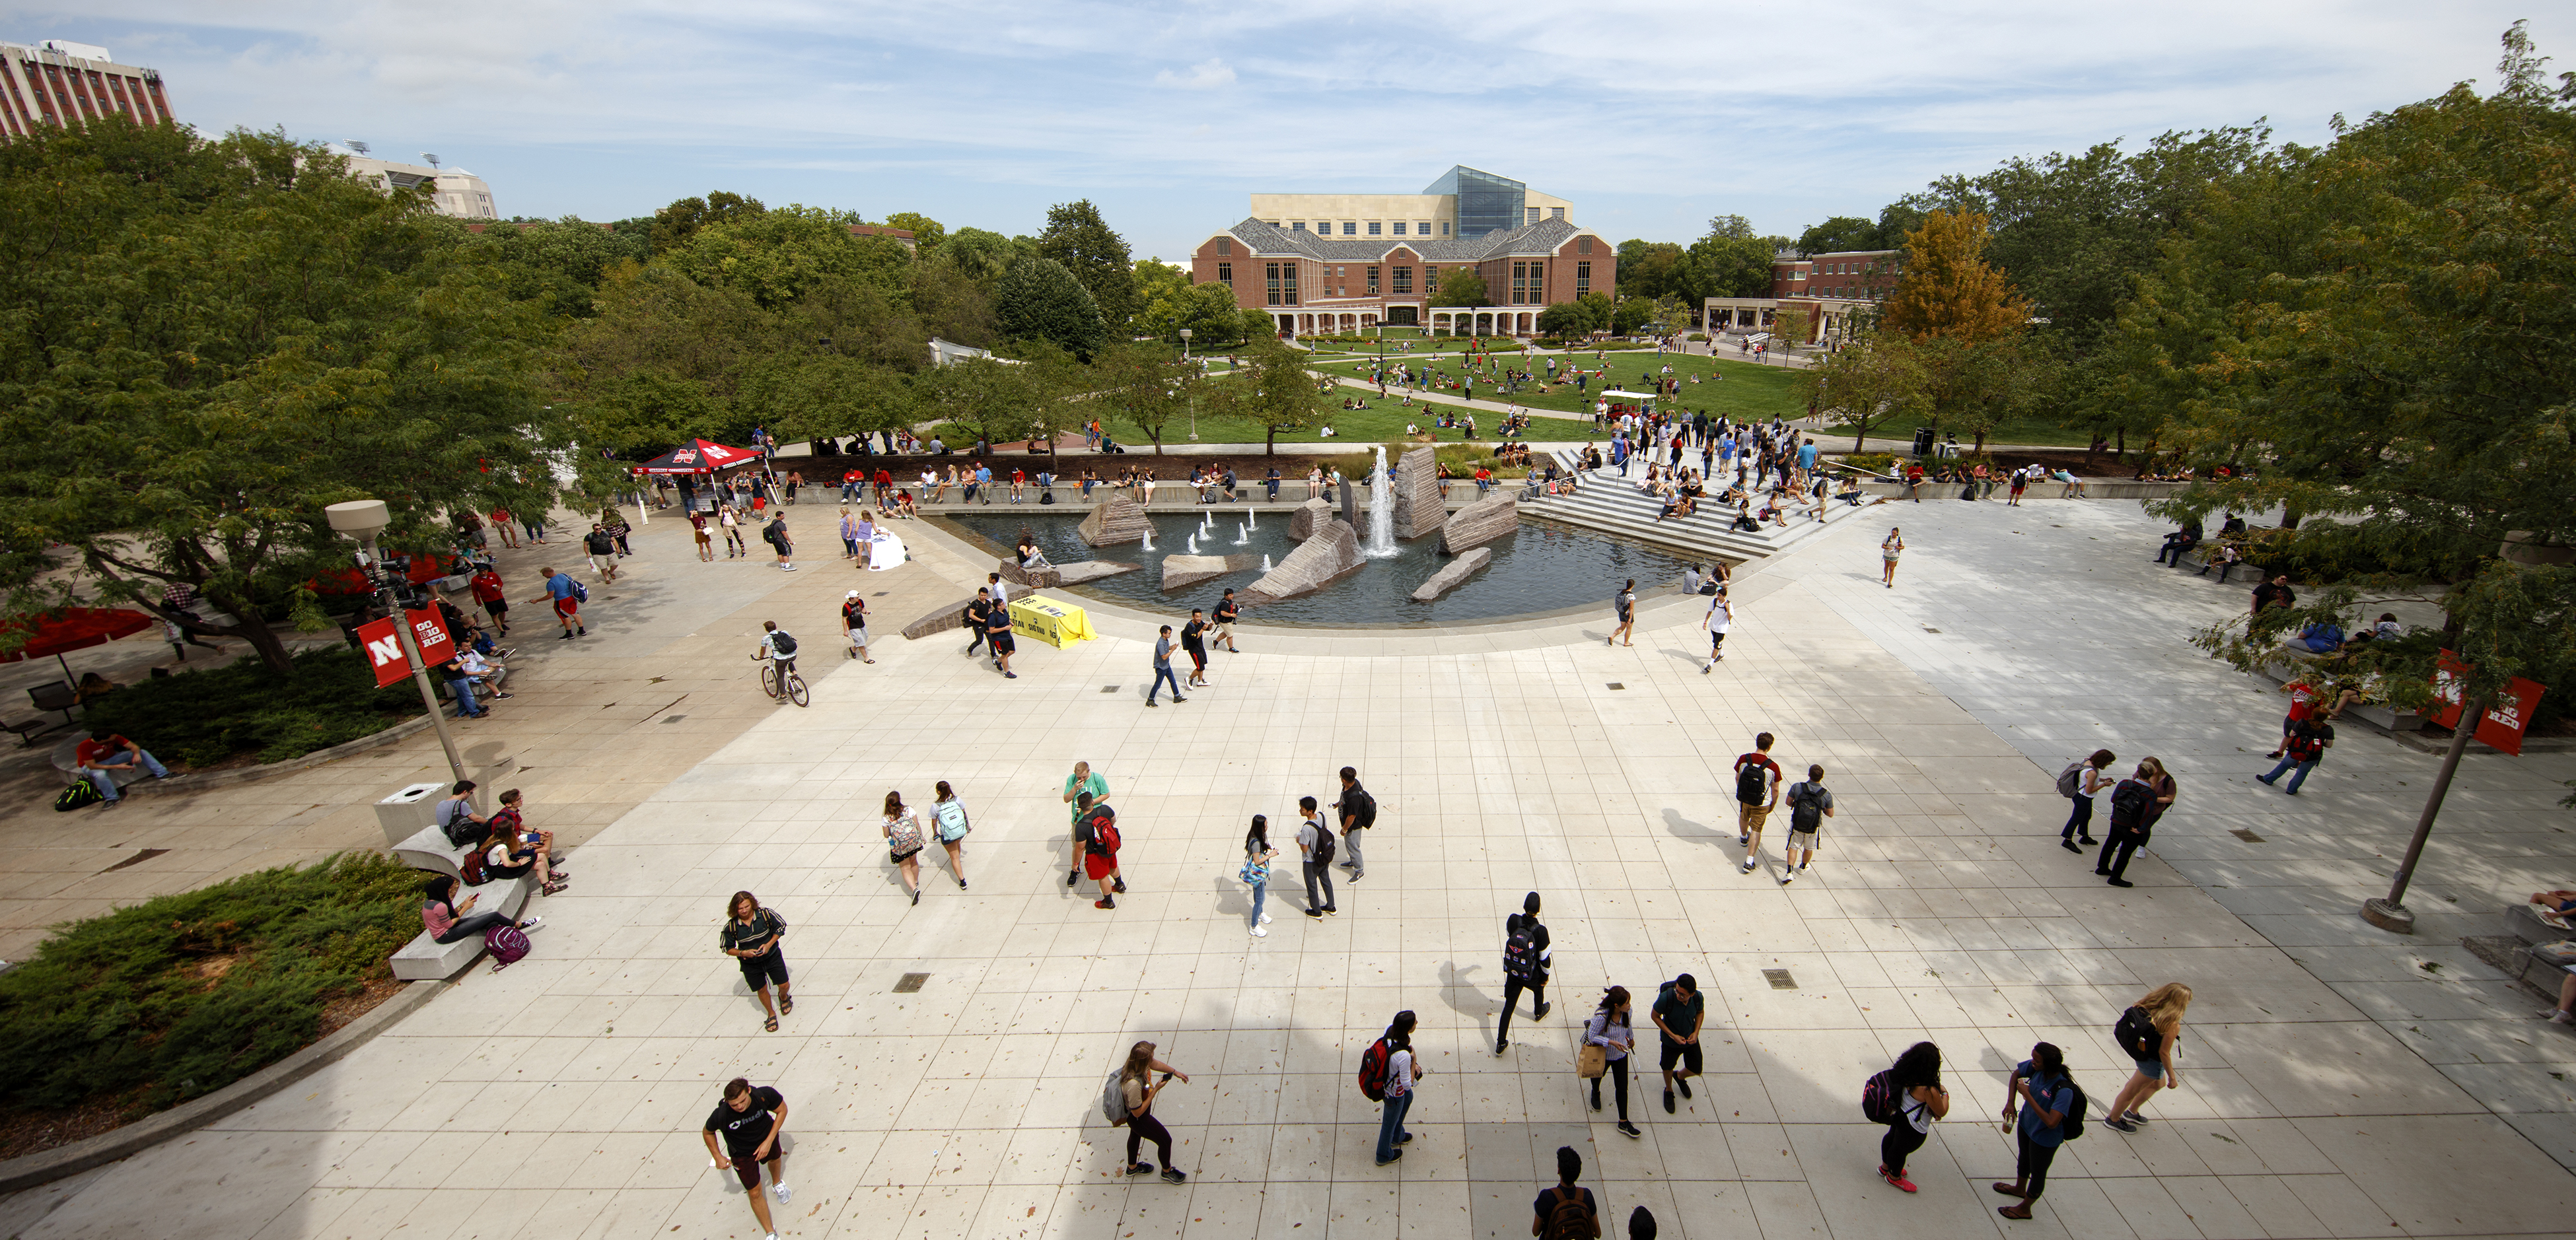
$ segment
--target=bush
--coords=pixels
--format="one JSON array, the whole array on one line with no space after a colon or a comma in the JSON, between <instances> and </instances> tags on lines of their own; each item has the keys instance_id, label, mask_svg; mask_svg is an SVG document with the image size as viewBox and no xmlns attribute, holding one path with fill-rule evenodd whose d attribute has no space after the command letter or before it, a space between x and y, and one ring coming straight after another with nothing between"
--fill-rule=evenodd
<instances>
[{"instance_id":1,"label":"bush","mask_svg":"<svg viewBox=\"0 0 2576 1240\"><path fill-rule=\"evenodd\" d=\"M1835 458L1848 466L1884 474L1891 473L1898 467L1901 458L1891 453L1857 453L1841 455Z\"/></svg>"},{"instance_id":2,"label":"bush","mask_svg":"<svg viewBox=\"0 0 2576 1240\"><path fill-rule=\"evenodd\" d=\"M316 1038L326 1005L390 978L386 958L418 932L419 873L379 854L350 852L308 867L270 869L71 924L40 945L34 958L0 976L0 1102L14 1108L55 1110L132 1094L145 1110L157 1110L221 1088L300 1049Z\"/></svg>"},{"instance_id":3,"label":"bush","mask_svg":"<svg viewBox=\"0 0 2576 1240\"><path fill-rule=\"evenodd\" d=\"M1492 470L1496 477L1521 477L1527 472L1520 466L1505 467L1497 463L1493 455L1494 442L1458 441L1428 445L1419 443L1389 442L1385 444L1390 468L1399 461L1405 452L1428 446L1433 448L1435 461L1448 467L1457 480L1469 479L1479 466ZM1339 469L1364 496L1364 485L1374 461L1373 445L1363 445L1359 451L1330 458L1327 465Z\"/></svg>"},{"instance_id":4,"label":"bush","mask_svg":"<svg viewBox=\"0 0 2576 1240\"><path fill-rule=\"evenodd\" d=\"M367 736L424 711L417 689L407 682L379 689L369 665L354 649L338 647L295 654L292 673L281 676L253 657L207 671L186 671L125 686L89 705L84 722L89 729L125 734L163 759L203 768L242 754L255 754L262 763L282 761Z\"/></svg>"}]
</instances>

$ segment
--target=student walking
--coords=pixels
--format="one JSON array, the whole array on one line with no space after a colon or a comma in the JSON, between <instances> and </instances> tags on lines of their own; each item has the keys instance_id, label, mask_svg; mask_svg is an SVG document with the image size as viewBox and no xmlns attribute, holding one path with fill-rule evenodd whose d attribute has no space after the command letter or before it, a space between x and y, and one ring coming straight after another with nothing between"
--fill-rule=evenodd
<instances>
[{"instance_id":1,"label":"student walking","mask_svg":"<svg viewBox=\"0 0 2576 1240\"><path fill-rule=\"evenodd\" d=\"M1821 764L1810 764L1807 780L1790 786L1782 795L1791 808L1790 830L1784 849L1784 871L1780 881L1785 886L1812 865L1821 834L1822 822L1836 813L1832 794L1823 784L1824 772Z\"/></svg>"},{"instance_id":2,"label":"student walking","mask_svg":"<svg viewBox=\"0 0 2576 1240\"><path fill-rule=\"evenodd\" d=\"M1305 887L1306 904L1305 913L1312 920L1337 911L1329 870L1335 847L1334 835L1325 824L1315 797L1300 797L1301 824L1296 837L1301 853L1301 864ZM1317 891L1319 883L1322 890L1322 902L1318 904Z\"/></svg>"},{"instance_id":3,"label":"student walking","mask_svg":"<svg viewBox=\"0 0 2576 1240\"><path fill-rule=\"evenodd\" d=\"M1204 687L1206 683L1205 674L1208 654L1205 644L1205 635L1209 628L1201 609L1193 608L1181 632L1182 646L1192 661L1193 669L1188 682L1190 687Z\"/></svg>"},{"instance_id":4,"label":"student walking","mask_svg":"<svg viewBox=\"0 0 2576 1240\"><path fill-rule=\"evenodd\" d=\"M1891 590L1901 554L1905 547L1900 527L1892 527L1890 533L1882 543L1883 569L1883 585Z\"/></svg>"},{"instance_id":5,"label":"student walking","mask_svg":"<svg viewBox=\"0 0 2576 1240\"><path fill-rule=\"evenodd\" d=\"M2284 752L2279 762L2269 773L2256 777L2261 782L2272 786L2286 770L2293 773L2285 790L2287 795L2297 795L2308 775L2334 743L2333 725L2312 717L2296 721L2284 742Z\"/></svg>"},{"instance_id":6,"label":"student walking","mask_svg":"<svg viewBox=\"0 0 2576 1240\"><path fill-rule=\"evenodd\" d=\"M1657 999L1650 1009L1650 1018L1660 1033L1660 1062L1664 1083L1662 1106L1668 1115L1676 1112L1676 1089L1685 1100L1692 1096L1688 1080L1704 1073L1704 1059L1699 1037L1704 1018L1705 999L1697 990L1694 976L1684 973L1659 986Z\"/></svg>"},{"instance_id":7,"label":"student walking","mask_svg":"<svg viewBox=\"0 0 2576 1240\"><path fill-rule=\"evenodd\" d=\"M1246 858L1239 873L1239 878L1249 886L1251 894L1251 916L1249 931L1251 937L1267 937L1265 926L1273 920L1264 910L1267 886L1271 876L1271 865L1278 852L1267 840L1267 815L1252 815L1249 831L1244 842Z\"/></svg>"},{"instance_id":8,"label":"student walking","mask_svg":"<svg viewBox=\"0 0 2576 1240\"><path fill-rule=\"evenodd\" d=\"M762 538L772 546L778 557L778 566L781 571L791 572L796 570L793 561L793 543L782 512L773 512L772 521L763 529Z\"/></svg>"},{"instance_id":9,"label":"student walking","mask_svg":"<svg viewBox=\"0 0 2576 1240\"><path fill-rule=\"evenodd\" d=\"M2106 767L2116 760L2112 751L2102 749L2069 765L2058 777L2056 786L2059 793L2069 798L2072 804L2070 816L2061 833L2062 846L2068 851L2081 853L2083 847L2097 843L2089 830L2098 793L2115 785L2116 780L2104 773Z\"/></svg>"},{"instance_id":10,"label":"student walking","mask_svg":"<svg viewBox=\"0 0 2576 1240\"><path fill-rule=\"evenodd\" d=\"M1597 1203L1591 1190L1575 1185L1582 1168L1581 1156L1571 1146L1561 1146L1555 1154L1560 1178L1558 1184L1542 1191L1535 1201L1532 1235L1544 1240L1596 1240L1602 1234Z\"/></svg>"},{"instance_id":11,"label":"student walking","mask_svg":"<svg viewBox=\"0 0 2576 1240\"><path fill-rule=\"evenodd\" d=\"M1712 672L1715 661L1722 661L1724 657L1722 646L1731 627L1731 604L1725 586L1719 585L1710 600L1702 622L1710 637L1710 659L1703 667L1703 675Z\"/></svg>"},{"instance_id":12,"label":"student walking","mask_svg":"<svg viewBox=\"0 0 2576 1240\"><path fill-rule=\"evenodd\" d=\"M1537 919L1542 904L1538 892L1527 893L1521 912L1506 916L1504 949L1504 1002L1498 1023L1495 1053L1501 1056L1508 1046L1507 1034L1521 991L1530 991L1533 1003L1530 1020L1543 1019L1552 1006L1543 998L1552 958L1548 928Z\"/></svg>"},{"instance_id":13,"label":"student walking","mask_svg":"<svg viewBox=\"0 0 2576 1240\"><path fill-rule=\"evenodd\" d=\"M1115 909L1114 894L1123 893L1128 889L1119 873L1116 854L1121 843L1114 809L1104 803L1095 802L1092 792L1083 791L1075 797L1079 812L1074 822L1072 844L1079 871L1099 884L1100 898L1094 902L1096 908Z\"/></svg>"},{"instance_id":14,"label":"student walking","mask_svg":"<svg viewBox=\"0 0 2576 1240\"><path fill-rule=\"evenodd\" d=\"M864 602L859 591L848 591L841 609L841 618L847 642L852 652L865 663L874 664L874 659L868 655L869 638Z\"/></svg>"},{"instance_id":15,"label":"student walking","mask_svg":"<svg viewBox=\"0 0 2576 1240\"><path fill-rule=\"evenodd\" d=\"M1235 642L1234 627L1239 617L1239 606L1235 599L1235 590L1227 588L1212 614L1215 626L1214 640L1221 641L1231 653L1241 653ZM1275 493L1276 483L1275 476L1271 484Z\"/></svg>"},{"instance_id":16,"label":"student walking","mask_svg":"<svg viewBox=\"0 0 2576 1240\"><path fill-rule=\"evenodd\" d=\"M1009 666L1015 647L1011 616L1007 607L997 600L988 610L986 616L986 642L993 655L994 665L1006 678L1016 679L1016 674Z\"/></svg>"},{"instance_id":17,"label":"student walking","mask_svg":"<svg viewBox=\"0 0 2576 1240\"><path fill-rule=\"evenodd\" d=\"M1614 599L1614 612L1615 626L1610 636L1604 639L1606 646L1631 638L1634 618L1635 594L1635 579L1628 579ZM1633 641L1629 639L1628 644L1633 645Z\"/></svg>"},{"instance_id":18,"label":"student walking","mask_svg":"<svg viewBox=\"0 0 2576 1240\"><path fill-rule=\"evenodd\" d=\"M2174 1060L2182 1019L2192 998L2192 988L2176 981L2152 990L2123 1012L2113 1028L2114 1042L2132 1059L2136 1069L2115 1098L2103 1121L2105 1126L2124 1133L2133 1133L2146 1119L2139 1110L2157 1091L2182 1085Z\"/></svg>"},{"instance_id":19,"label":"student walking","mask_svg":"<svg viewBox=\"0 0 2576 1240\"><path fill-rule=\"evenodd\" d=\"M1376 1148L1376 1165L1383 1167L1401 1158L1404 1151L1399 1147L1413 1140L1413 1135L1403 1129L1403 1121L1414 1099L1416 1084L1426 1072L1413 1053L1410 1036L1417 1023L1414 1011L1406 1010L1398 1013L1382 1037L1388 1049L1381 1107L1381 1125Z\"/></svg>"},{"instance_id":20,"label":"student walking","mask_svg":"<svg viewBox=\"0 0 2576 1240\"><path fill-rule=\"evenodd\" d=\"M1188 700L1182 694L1171 664L1171 654L1173 643L1173 628L1164 624L1159 630L1153 653L1154 681L1149 690L1147 706L1158 707L1157 695L1164 684L1170 683L1176 704Z\"/></svg>"},{"instance_id":21,"label":"student walking","mask_svg":"<svg viewBox=\"0 0 2576 1240\"><path fill-rule=\"evenodd\" d=\"M793 1012L789 971L779 947L788 928L782 917L761 905L748 890L736 892L727 904L728 918L719 936L723 953L736 959L748 988L761 1000L765 1015L764 1030L777 1032L780 1015ZM772 1005L771 988L776 988L776 1005Z\"/></svg>"},{"instance_id":22,"label":"student walking","mask_svg":"<svg viewBox=\"0 0 2576 1240\"><path fill-rule=\"evenodd\" d=\"M1881 1138L1882 1161L1878 1172L1889 1184L1908 1194L1918 1192L1917 1186L1905 1178L1905 1160L1926 1142L1932 1121L1945 1117L1950 1106L1949 1094L1939 1083L1940 1053L1935 1045L1927 1041L1917 1043L1901 1054L1888 1073L1894 1105L1884 1122L1888 1130Z\"/></svg>"},{"instance_id":23,"label":"student walking","mask_svg":"<svg viewBox=\"0 0 2576 1240\"><path fill-rule=\"evenodd\" d=\"M1174 1165L1173 1144L1169 1129L1150 1112L1161 1090L1176 1078L1186 1085L1190 1077L1155 1058L1156 1044L1145 1040L1135 1043L1115 1080L1125 1106L1124 1126L1128 1129L1125 1175L1132 1176L1154 1173L1155 1164L1139 1160L1142 1143L1152 1141L1162 1162L1161 1179L1174 1184L1185 1182L1188 1176ZM1162 1074L1159 1080L1148 1080L1155 1071Z\"/></svg>"},{"instance_id":24,"label":"student walking","mask_svg":"<svg viewBox=\"0 0 2576 1240\"><path fill-rule=\"evenodd\" d=\"M1377 814L1377 804L1373 796L1358 783L1355 767L1345 766L1338 772L1343 792L1335 804L1347 857L1342 864L1350 870L1349 879L1356 882L1364 877L1364 862L1361 850L1359 832L1372 828Z\"/></svg>"},{"instance_id":25,"label":"student walking","mask_svg":"<svg viewBox=\"0 0 2576 1240\"><path fill-rule=\"evenodd\" d=\"M532 603L550 601L563 629L563 640L572 640L577 634L586 635L586 627L582 624L578 609L580 600L586 592L569 576L550 566L541 568L540 572L546 581L546 592L527 600Z\"/></svg>"},{"instance_id":26,"label":"student walking","mask_svg":"<svg viewBox=\"0 0 2576 1240\"><path fill-rule=\"evenodd\" d=\"M2137 849L2145 845L2150 837L2152 821L2147 815L2155 800L2153 786L2146 778L2147 766L2142 762L2136 774L2113 787L2109 830L2104 837L2095 873L2106 876L2109 885L2126 888L2135 885L2124 877L2125 869Z\"/></svg>"},{"instance_id":27,"label":"student walking","mask_svg":"<svg viewBox=\"0 0 2576 1240\"><path fill-rule=\"evenodd\" d=\"M1612 1078L1620 1132L1632 1138L1640 1138L1643 1132L1630 1122L1628 1111L1629 1054L1634 1042L1629 993L1623 986L1608 987L1601 1003L1586 1024L1583 1045L1602 1048L1606 1074ZM1601 1077L1592 1078L1589 1107L1595 1111L1601 1110Z\"/></svg>"},{"instance_id":28,"label":"student walking","mask_svg":"<svg viewBox=\"0 0 2576 1240\"><path fill-rule=\"evenodd\" d=\"M952 873L961 891L969 886L963 871L963 850L965 837L972 831L971 819L950 784L943 780L935 784L936 799L932 812L936 833L951 864Z\"/></svg>"},{"instance_id":29,"label":"student walking","mask_svg":"<svg viewBox=\"0 0 2576 1240\"><path fill-rule=\"evenodd\" d=\"M920 896L920 865L918 857L924 846L923 832L916 815L904 804L899 791L889 791L884 800L882 832L888 843L891 861L898 869L910 894L910 902L917 906Z\"/></svg>"},{"instance_id":30,"label":"student walking","mask_svg":"<svg viewBox=\"0 0 2576 1240\"><path fill-rule=\"evenodd\" d=\"M970 644L964 651L965 656L972 657L982 648L989 631L990 613L996 606L989 587L979 587L976 598L966 606L964 617L965 626L970 632Z\"/></svg>"},{"instance_id":31,"label":"student walking","mask_svg":"<svg viewBox=\"0 0 2576 1240\"><path fill-rule=\"evenodd\" d=\"M1779 799L1780 766L1768 755L1774 741L1773 734L1762 731L1755 739L1755 750L1738 756L1734 768L1739 816L1739 844L1746 850L1741 872L1750 874L1759 864L1759 838L1769 815Z\"/></svg>"},{"instance_id":32,"label":"student walking","mask_svg":"<svg viewBox=\"0 0 2576 1240\"><path fill-rule=\"evenodd\" d=\"M2034 1044L2030 1058L2017 1065L2008 1083L2007 1099L2002 1113L2007 1131L2015 1128L2014 1100L2022 1103L2018 1116L2016 1178L2012 1183L1995 1182L1991 1186L1995 1192L2021 1199L2017 1204L1999 1208L1999 1215L2021 1221L2032 1217L2030 1208L2044 1193L2047 1173L2065 1136L2067 1120L2075 1109L2078 1093L2064 1065L2059 1047L2045 1041Z\"/></svg>"},{"instance_id":33,"label":"student walking","mask_svg":"<svg viewBox=\"0 0 2576 1240\"><path fill-rule=\"evenodd\" d=\"M706 1119L702 1132L713 1166L719 1170L730 1168L744 1187L752 1211L767 1240L778 1240L768 1201L762 1190L761 1167L769 1169L769 1192L783 1205L792 1201L792 1190L784 1181L784 1159L780 1144L789 1109L782 1096L774 1087L752 1087L746 1079L737 1077L724 1087L720 1104ZM718 1132L723 1134L724 1149L718 1150Z\"/></svg>"}]
</instances>

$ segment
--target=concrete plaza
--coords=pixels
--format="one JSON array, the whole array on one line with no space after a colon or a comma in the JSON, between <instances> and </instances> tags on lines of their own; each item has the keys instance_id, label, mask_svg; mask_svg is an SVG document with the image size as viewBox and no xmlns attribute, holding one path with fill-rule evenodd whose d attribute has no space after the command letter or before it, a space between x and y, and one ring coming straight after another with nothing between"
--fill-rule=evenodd
<instances>
[{"instance_id":1,"label":"concrete plaza","mask_svg":"<svg viewBox=\"0 0 2576 1240\"><path fill-rule=\"evenodd\" d=\"M738 1187L709 1167L697 1129L731 1076L779 1087L793 1110L783 1237L1523 1236L1559 1145L1580 1149L1613 1237L1642 1203L1670 1237L2563 1235L2576 1215L2576 1040L2456 944L2535 887L2568 885L2576 850L2557 801L2576 761L2472 753L2411 897L2420 934L2388 937L2352 914L2383 887L2438 759L2353 723L2296 800L2255 784L2282 700L2185 645L2186 631L2244 607L2244 593L2150 565L2159 528L2126 502L1888 504L1743 577L1729 658L1708 676L1693 600L1651 602L1632 648L1606 648L1604 614L1457 631L1247 631L1185 705L1143 708L1152 618L1096 609L1102 639L1057 652L1026 640L1008 682L945 636L905 643L893 629L983 578L962 544L909 527L916 564L862 577L825 555L766 601L806 637L812 707L769 708L738 649L750 613L712 594L599 650L593 694L668 663L724 715L717 731L653 747L649 719L554 734L599 808L527 961L498 976L479 969L391 1032L280 1096L132 1159L0 1202L0 1233L26 1237L363 1238L758 1237ZM2107 1033L2121 1007L2168 980L2194 985L2180 1074L2134 1137L2096 1127L2061 1155L2031 1223L1996 1218L2014 1154L1994 1123L2011 1063L2054 1040L2101 1107L2129 1073ZM1648 1060L1629 1100L1642 1140L1586 1108L1572 1069L1577 1025L1608 983L1640 993L1685 970L1709 991L1708 1077L1668 1116ZM1248 938L1238 845L1252 812L1287 836L1299 794L1330 801L1338 766L1355 764L1384 809L1337 917L1310 923L1283 865L1268 939ZM2164 758L2183 795L2120 891L2057 846L2056 769L2094 747ZM1821 762L1840 803L1815 870L1783 888L1774 827L1759 871L1739 874L1727 769L1761 729L1793 775ZM1883 1184L1860 1082L1922 1038L1941 1044L1957 1106L1911 1164L1919 1196ZM1101 1079L1138 1037L1194 1078L1162 1098L1187 1185L1118 1176L1124 1138L1097 1114ZM916 907L885 860L877 807L890 787L920 806L945 778L975 812L964 892L930 859ZM1132 891L1112 912L1065 888L1063 778L1080 758L1110 781ZM799 1006L772 1035L715 940L726 895L747 887L786 916ZM1554 1011L1493 1055L1503 915L1536 889L1555 938ZM1404 1160L1375 1167L1376 1111L1350 1079L1361 1049L1407 1007L1427 1066ZM826 615L845 584L886 590L874 667L837 659ZM1911 545L1895 590L1879 587L1876 541L1900 521ZM532 676L517 703L576 714ZM647 565L675 581L703 569L680 554Z\"/></svg>"}]
</instances>

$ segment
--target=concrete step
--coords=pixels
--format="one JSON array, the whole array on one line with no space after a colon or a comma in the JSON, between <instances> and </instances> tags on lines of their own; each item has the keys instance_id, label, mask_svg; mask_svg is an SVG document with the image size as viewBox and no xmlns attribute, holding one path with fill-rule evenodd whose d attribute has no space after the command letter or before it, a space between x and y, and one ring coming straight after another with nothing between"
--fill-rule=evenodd
<instances>
[{"instance_id":1,"label":"concrete step","mask_svg":"<svg viewBox=\"0 0 2576 1240\"><path fill-rule=\"evenodd\" d=\"M1527 503L1528 514L1667 546L1722 556L1739 561L1776 555L1859 511L1844 503L1829 506L1825 523L1809 517L1792 520L1787 528L1767 524L1759 534L1732 529L1732 515L1712 506L1685 520L1660 520L1661 504L1637 489L1633 482L1606 474L1585 476L1578 495L1538 496ZM1572 451L1552 452L1561 468L1573 469Z\"/></svg>"}]
</instances>

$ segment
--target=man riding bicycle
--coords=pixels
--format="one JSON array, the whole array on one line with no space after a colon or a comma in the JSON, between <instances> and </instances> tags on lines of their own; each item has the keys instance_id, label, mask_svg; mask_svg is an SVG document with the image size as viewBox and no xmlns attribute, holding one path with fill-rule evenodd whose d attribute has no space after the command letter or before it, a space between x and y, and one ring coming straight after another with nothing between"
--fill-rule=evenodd
<instances>
[{"instance_id":1,"label":"man riding bicycle","mask_svg":"<svg viewBox=\"0 0 2576 1240\"><path fill-rule=\"evenodd\" d=\"M779 629L775 622L763 621L764 634L759 648L752 657L770 659L772 676L765 684L773 696L783 691L788 676L796 670L794 658L799 645L791 634Z\"/></svg>"}]
</instances>

